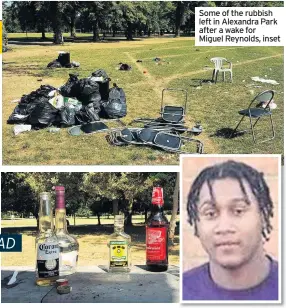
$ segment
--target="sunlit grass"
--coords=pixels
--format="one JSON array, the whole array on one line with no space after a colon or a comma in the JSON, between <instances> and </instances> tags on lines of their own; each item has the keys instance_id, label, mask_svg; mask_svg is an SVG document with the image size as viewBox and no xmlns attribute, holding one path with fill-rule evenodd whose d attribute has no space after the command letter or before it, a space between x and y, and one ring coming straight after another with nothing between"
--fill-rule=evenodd
<instances>
[{"instance_id":1,"label":"sunlit grass","mask_svg":"<svg viewBox=\"0 0 286 308\"><path fill-rule=\"evenodd\" d=\"M128 114L123 120L126 124L138 117L159 117L162 89L170 87L188 89L188 98L186 124L191 128L197 121L201 121L204 131L198 138L205 143L205 153L283 153L283 90L284 86L283 65L283 47L195 47L193 39L187 38L150 38L130 42L124 41L101 43L86 42L82 43L67 42L64 46L43 45L12 45L12 51L3 54L3 164L24 165L83 165L87 164L102 165L174 165L179 163L179 156L151 148L130 146L124 147L113 147L106 142L104 133L75 137L69 136L66 128L55 134L49 133L46 129L21 134L15 137L13 133L13 126L5 124L15 105L11 101L38 88L42 84L48 84L58 87L67 81L69 73L78 72L81 78L90 76L93 71L100 68L105 69L111 79L111 86L113 82L124 89L127 98ZM230 140L215 135L217 131L223 128L234 128L239 119L238 110L246 108L254 95L266 89L275 89L275 101L278 107L274 110L273 115L277 138L270 142L253 144L250 133ZM233 62L234 83L222 82L215 84L206 83L200 84L200 79L211 79L212 69L210 58L216 56L223 56ZM47 64L56 58L59 50L65 50L71 52L71 59L81 63L80 69L58 69L50 70L46 68ZM254 76L276 80L280 84L275 86L263 83L255 83L250 79ZM256 126L263 139L270 132L267 122L263 121ZM117 71L117 65L120 61L132 65L132 71ZM161 64L156 64L154 57L162 58ZM137 59L144 62L137 63ZM186 146L185 150L192 150Z\"/></svg>"}]
</instances>

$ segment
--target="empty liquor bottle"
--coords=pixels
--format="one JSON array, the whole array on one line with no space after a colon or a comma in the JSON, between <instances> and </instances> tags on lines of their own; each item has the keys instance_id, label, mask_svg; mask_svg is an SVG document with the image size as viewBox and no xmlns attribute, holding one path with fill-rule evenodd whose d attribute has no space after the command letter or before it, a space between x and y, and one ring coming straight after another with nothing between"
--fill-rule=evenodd
<instances>
[{"instance_id":1,"label":"empty liquor bottle","mask_svg":"<svg viewBox=\"0 0 286 308\"><path fill-rule=\"evenodd\" d=\"M115 215L114 222L114 233L110 235L108 242L109 254L109 272L129 272L131 268L131 237L124 232L124 215Z\"/></svg>"},{"instance_id":2,"label":"empty liquor bottle","mask_svg":"<svg viewBox=\"0 0 286 308\"><path fill-rule=\"evenodd\" d=\"M39 222L39 230L38 234L36 238L36 251L37 255L36 266L36 284L40 286L46 286L51 284L55 282L55 280L59 278L59 243L57 238L54 232L53 219L53 210L51 204L50 198L50 194L46 192L40 194Z\"/></svg>"},{"instance_id":3,"label":"empty liquor bottle","mask_svg":"<svg viewBox=\"0 0 286 308\"><path fill-rule=\"evenodd\" d=\"M163 197L163 188L157 185L153 189L152 198L152 202L151 213L147 220L146 229L146 261L147 269L151 271L164 271L168 269L168 233L169 223L163 211L163 206L164 202Z\"/></svg>"},{"instance_id":4,"label":"empty liquor bottle","mask_svg":"<svg viewBox=\"0 0 286 308\"><path fill-rule=\"evenodd\" d=\"M55 221L55 232L59 242L60 252L60 264L59 268L60 276L64 276L72 274L76 272L76 270L78 259L79 245L77 240L72 236L68 233L67 228L66 212L65 201L65 190L64 186L55 186L56 198Z\"/></svg>"}]
</instances>

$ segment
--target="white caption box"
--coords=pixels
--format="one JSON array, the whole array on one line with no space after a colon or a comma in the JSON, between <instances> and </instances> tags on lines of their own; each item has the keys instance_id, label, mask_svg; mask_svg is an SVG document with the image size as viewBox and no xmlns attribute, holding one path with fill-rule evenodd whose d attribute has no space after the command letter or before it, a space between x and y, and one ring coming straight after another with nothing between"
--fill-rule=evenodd
<instances>
[{"instance_id":1,"label":"white caption box","mask_svg":"<svg viewBox=\"0 0 286 308\"><path fill-rule=\"evenodd\" d=\"M284 26L285 12L284 7L215 7L196 7L195 14L195 45L198 46L277 46L283 46L285 34Z\"/></svg>"}]
</instances>

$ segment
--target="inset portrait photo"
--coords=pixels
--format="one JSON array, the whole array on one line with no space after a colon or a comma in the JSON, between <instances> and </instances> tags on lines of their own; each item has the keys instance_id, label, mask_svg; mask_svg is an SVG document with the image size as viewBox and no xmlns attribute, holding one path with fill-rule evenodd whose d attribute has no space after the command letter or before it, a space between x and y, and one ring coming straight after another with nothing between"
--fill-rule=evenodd
<instances>
[{"instance_id":1,"label":"inset portrait photo","mask_svg":"<svg viewBox=\"0 0 286 308\"><path fill-rule=\"evenodd\" d=\"M181 303L188 303L201 302L205 303L230 302L260 302L277 303L281 302L281 177L281 155L250 155L190 156L182 155L181 160L181 183L182 187L181 206L181 232L182 236L181 267Z\"/></svg>"}]
</instances>

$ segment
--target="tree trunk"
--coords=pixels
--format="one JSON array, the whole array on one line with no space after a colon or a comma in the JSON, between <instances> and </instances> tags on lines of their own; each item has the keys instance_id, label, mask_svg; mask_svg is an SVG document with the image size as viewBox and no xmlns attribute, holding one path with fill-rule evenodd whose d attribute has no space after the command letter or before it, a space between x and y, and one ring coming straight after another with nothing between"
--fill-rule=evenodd
<instances>
[{"instance_id":1,"label":"tree trunk","mask_svg":"<svg viewBox=\"0 0 286 308\"><path fill-rule=\"evenodd\" d=\"M70 35L73 39L74 38L76 37L75 24L75 19L73 18L71 18L70 29Z\"/></svg>"},{"instance_id":2,"label":"tree trunk","mask_svg":"<svg viewBox=\"0 0 286 308\"><path fill-rule=\"evenodd\" d=\"M101 225L100 217L100 213L97 213L98 225Z\"/></svg>"},{"instance_id":3,"label":"tree trunk","mask_svg":"<svg viewBox=\"0 0 286 308\"><path fill-rule=\"evenodd\" d=\"M100 41L99 35L99 31L98 20L96 20L98 19L94 20L93 25L93 41L97 42Z\"/></svg>"},{"instance_id":4,"label":"tree trunk","mask_svg":"<svg viewBox=\"0 0 286 308\"><path fill-rule=\"evenodd\" d=\"M171 245L174 245L174 238L175 234L176 222L177 215L179 202L179 175L177 172L175 187L173 195L173 203L172 214L170 223L169 234L169 238Z\"/></svg>"},{"instance_id":5,"label":"tree trunk","mask_svg":"<svg viewBox=\"0 0 286 308\"><path fill-rule=\"evenodd\" d=\"M127 40L133 40L133 36L132 31L133 29L131 28L133 28L131 23L129 21L128 25L126 35Z\"/></svg>"},{"instance_id":6,"label":"tree trunk","mask_svg":"<svg viewBox=\"0 0 286 308\"><path fill-rule=\"evenodd\" d=\"M76 224L76 214L74 214L74 227Z\"/></svg>"},{"instance_id":7,"label":"tree trunk","mask_svg":"<svg viewBox=\"0 0 286 308\"><path fill-rule=\"evenodd\" d=\"M112 199L113 209L113 215L118 215L119 211L118 210L118 199L114 199L113 201Z\"/></svg>"},{"instance_id":8,"label":"tree trunk","mask_svg":"<svg viewBox=\"0 0 286 308\"><path fill-rule=\"evenodd\" d=\"M175 37L180 37L180 29L183 22L183 20L185 9L185 4L183 2L179 1L178 0L175 15Z\"/></svg>"},{"instance_id":9,"label":"tree trunk","mask_svg":"<svg viewBox=\"0 0 286 308\"><path fill-rule=\"evenodd\" d=\"M129 202L127 209L127 216L125 222L126 222L125 225L128 226L132 226L132 212L133 204L133 200L132 198Z\"/></svg>"},{"instance_id":10,"label":"tree trunk","mask_svg":"<svg viewBox=\"0 0 286 308\"><path fill-rule=\"evenodd\" d=\"M41 32L41 37L44 41L46 38L45 33L45 29L42 29Z\"/></svg>"},{"instance_id":11,"label":"tree trunk","mask_svg":"<svg viewBox=\"0 0 286 308\"><path fill-rule=\"evenodd\" d=\"M54 35L54 44L61 44L63 43L62 28L61 30L62 21L62 17L58 6L60 2L56 1L51 1L51 10L53 14L52 15L52 24Z\"/></svg>"}]
</instances>

